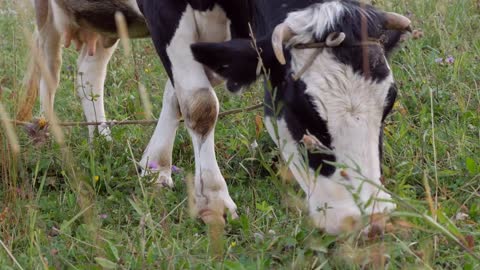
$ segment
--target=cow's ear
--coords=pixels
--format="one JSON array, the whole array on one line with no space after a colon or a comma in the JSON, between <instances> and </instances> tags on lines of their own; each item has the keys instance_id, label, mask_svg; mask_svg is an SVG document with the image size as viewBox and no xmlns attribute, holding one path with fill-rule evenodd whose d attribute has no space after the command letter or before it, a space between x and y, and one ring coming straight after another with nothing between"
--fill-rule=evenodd
<instances>
[{"instance_id":1,"label":"cow's ear","mask_svg":"<svg viewBox=\"0 0 480 270\"><path fill-rule=\"evenodd\" d=\"M383 44L387 56L390 56L393 51L397 48L399 47L400 43L408 38L409 34L410 33L394 30L389 30L384 33Z\"/></svg>"},{"instance_id":2,"label":"cow's ear","mask_svg":"<svg viewBox=\"0 0 480 270\"><path fill-rule=\"evenodd\" d=\"M259 66L259 55L255 49L251 41L247 39L235 39L221 43L198 43L191 45L191 48L195 59L221 76L227 81L227 89L232 92L237 92L244 86L251 84L257 79Z\"/></svg>"}]
</instances>

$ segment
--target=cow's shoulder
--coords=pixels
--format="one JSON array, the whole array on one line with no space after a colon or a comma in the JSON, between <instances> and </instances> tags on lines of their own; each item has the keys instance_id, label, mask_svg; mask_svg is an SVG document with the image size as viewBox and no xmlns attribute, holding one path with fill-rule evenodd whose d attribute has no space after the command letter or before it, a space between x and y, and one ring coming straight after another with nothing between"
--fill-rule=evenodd
<instances>
[{"instance_id":1,"label":"cow's shoulder","mask_svg":"<svg viewBox=\"0 0 480 270\"><path fill-rule=\"evenodd\" d=\"M210 10L220 1L216 0L187 0L187 4L188 2L192 7L193 9L202 11L209 10Z\"/></svg>"}]
</instances>

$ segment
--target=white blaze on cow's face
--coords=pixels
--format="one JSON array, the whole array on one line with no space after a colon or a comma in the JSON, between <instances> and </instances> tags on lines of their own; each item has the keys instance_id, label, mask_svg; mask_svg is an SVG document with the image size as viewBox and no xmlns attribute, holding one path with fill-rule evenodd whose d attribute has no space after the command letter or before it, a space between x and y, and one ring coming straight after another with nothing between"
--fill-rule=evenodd
<instances>
[{"instance_id":1,"label":"white blaze on cow's face","mask_svg":"<svg viewBox=\"0 0 480 270\"><path fill-rule=\"evenodd\" d=\"M290 160L289 168L306 193L310 212L316 225L333 234L349 229L353 222L358 222L362 215L388 212L394 209L395 205L388 194L378 188L381 184L381 135L385 111L392 105L391 94L395 91L394 80L382 48L378 45L365 48L375 60L368 76L366 72L355 70L355 64L362 60L362 55L353 55L348 51L335 52L336 48L323 50L315 59L313 63L302 75L298 83L282 84L290 86L295 85L294 89L277 89L284 92L300 90L299 95L306 95L308 99L327 128L325 131L330 139L329 146L337 163L346 165L348 169L337 169L332 175L320 175L316 169L306 165L302 153L303 146L294 139L288 121L297 121L280 116L274 124L271 118L267 119L268 130L280 148L285 160ZM286 64L293 74L298 74L314 55L316 49L295 49L293 45L316 41L316 37L328 35L328 30L337 28L339 19L355 14L340 2L333 1L327 3L315 5L308 9L291 13L285 22L296 35L290 39L290 61ZM278 139L275 130L275 123L278 130ZM370 15L365 11L366 19ZM337 50L348 50L344 48Z\"/></svg>"}]
</instances>

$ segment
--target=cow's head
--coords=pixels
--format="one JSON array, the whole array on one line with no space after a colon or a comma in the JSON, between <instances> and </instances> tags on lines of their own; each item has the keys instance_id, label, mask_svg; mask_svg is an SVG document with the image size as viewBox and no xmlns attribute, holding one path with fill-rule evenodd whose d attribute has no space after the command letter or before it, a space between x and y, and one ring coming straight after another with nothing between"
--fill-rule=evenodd
<instances>
[{"instance_id":1,"label":"cow's head","mask_svg":"<svg viewBox=\"0 0 480 270\"><path fill-rule=\"evenodd\" d=\"M376 214L392 210L395 206L390 200L390 196L371 183L381 185L381 166L383 121L392 108L396 95L396 90L392 73L387 61L387 56L399 41L403 32L409 30L410 22L407 18L398 14L379 11L370 6L363 6L351 1L330 1L312 5L302 10L290 12L282 23L275 27L270 34L257 40L255 46L251 40L237 39L222 43L201 43L191 46L196 59L225 78L229 90L235 91L252 82L265 70L269 81L269 88L266 92L266 122L270 134L277 144L295 177L306 193L310 212L316 225L331 233L338 233L358 221L363 214ZM317 49L300 48L300 44L322 43L325 48ZM304 154L305 139L310 149ZM342 170L332 163L347 165Z\"/></svg>"}]
</instances>

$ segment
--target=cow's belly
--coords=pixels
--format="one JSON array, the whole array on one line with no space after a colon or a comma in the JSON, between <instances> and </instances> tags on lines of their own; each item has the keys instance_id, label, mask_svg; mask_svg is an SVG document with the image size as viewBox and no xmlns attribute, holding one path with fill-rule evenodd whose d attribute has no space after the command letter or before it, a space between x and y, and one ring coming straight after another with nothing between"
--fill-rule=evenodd
<instances>
[{"instance_id":1,"label":"cow's belly","mask_svg":"<svg viewBox=\"0 0 480 270\"><path fill-rule=\"evenodd\" d=\"M203 11L195 11L194 14L196 26L198 30L198 42L222 42L227 40L231 38L230 31L230 21L227 16L225 12L219 5L215 5L211 10Z\"/></svg>"},{"instance_id":2,"label":"cow's belly","mask_svg":"<svg viewBox=\"0 0 480 270\"><path fill-rule=\"evenodd\" d=\"M77 0L50 0L51 5L55 16L55 24L58 29L63 32L72 31L78 31L78 30L94 32L98 33L102 35L116 38L118 36L117 32L117 28L115 20L115 13L118 11L124 15L128 28L130 37L137 38L150 36L144 17L140 12L137 5L136 0L111 0L99 1Z\"/></svg>"}]
</instances>

